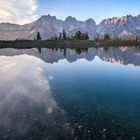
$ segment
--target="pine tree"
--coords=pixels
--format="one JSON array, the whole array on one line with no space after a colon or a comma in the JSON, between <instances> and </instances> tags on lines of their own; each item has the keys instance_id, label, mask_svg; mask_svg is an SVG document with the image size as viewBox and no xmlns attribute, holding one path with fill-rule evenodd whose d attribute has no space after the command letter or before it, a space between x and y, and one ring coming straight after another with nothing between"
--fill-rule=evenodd
<instances>
[{"instance_id":1,"label":"pine tree","mask_svg":"<svg viewBox=\"0 0 140 140\"><path fill-rule=\"evenodd\" d=\"M67 40L70 40L70 37L68 35Z\"/></svg>"},{"instance_id":2,"label":"pine tree","mask_svg":"<svg viewBox=\"0 0 140 140\"><path fill-rule=\"evenodd\" d=\"M65 41L67 37L66 36L66 32L64 28L63 31L63 38Z\"/></svg>"},{"instance_id":3,"label":"pine tree","mask_svg":"<svg viewBox=\"0 0 140 140\"><path fill-rule=\"evenodd\" d=\"M114 35L112 39L114 41L121 41L121 37L120 39L119 37Z\"/></svg>"},{"instance_id":4,"label":"pine tree","mask_svg":"<svg viewBox=\"0 0 140 140\"><path fill-rule=\"evenodd\" d=\"M94 41L99 41L99 35L97 33L94 37Z\"/></svg>"},{"instance_id":5,"label":"pine tree","mask_svg":"<svg viewBox=\"0 0 140 140\"><path fill-rule=\"evenodd\" d=\"M41 40L40 32L37 32L36 39L37 40Z\"/></svg>"},{"instance_id":6,"label":"pine tree","mask_svg":"<svg viewBox=\"0 0 140 140\"><path fill-rule=\"evenodd\" d=\"M140 43L140 37L138 37L138 43Z\"/></svg>"},{"instance_id":7,"label":"pine tree","mask_svg":"<svg viewBox=\"0 0 140 140\"><path fill-rule=\"evenodd\" d=\"M88 33L83 33L82 36L82 40L88 40L89 38Z\"/></svg>"},{"instance_id":8,"label":"pine tree","mask_svg":"<svg viewBox=\"0 0 140 140\"><path fill-rule=\"evenodd\" d=\"M107 33L104 35L104 39L105 41L110 40L110 37L108 33Z\"/></svg>"},{"instance_id":9,"label":"pine tree","mask_svg":"<svg viewBox=\"0 0 140 140\"><path fill-rule=\"evenodd\" d=\"M140 42L140 37L138 36L136 36L136 42Z\"/></svg>"},{"instance_id":10,"label":"pine tree","mask_svg":"<svg viewBox=\"0 0 140 140\"><path fill-rule=\"evenodd\" d=\"M51 40L54 40L54 37L51 37Z\"/></svg>"},{"instance_id":11,"label":"pine tree","mask_svg":"<svg viewBox=\"0 0 140 140\"><path fill-rule=\"evenodd\" d=\"M62 33L60 32L59 36L59 40L62 40Z\"/></svg>"},{"instance_id":12,"label":"pine tree","mask_svg":"<svg viewBox=\"0 0 140 140\"><path fill-rule=\"evenodd\" d=\"M75 34L75 38L79 40L83 39L82 38L82 34L81 31L77 31Z\"/></svg>"},{"instance_id":13,"label":"pine tree","mask_svg":"<svg viewBox=\"0 0 140 140\"><path fill-rule=\"evenodd\" d=\"M57 34L56 36L55 34L54 40L58 40Z\"/></svg>"},{"instance_id":14,"label":"pine tree","mask_svg":"<svg viewBox=\"0 0 140 140\"><path fill-rule=\"evenodd\" d=\"M129 40L129 42L133 40L133 39L130 35L127 39L128 42Z\"/></svg>"}]
</instances>

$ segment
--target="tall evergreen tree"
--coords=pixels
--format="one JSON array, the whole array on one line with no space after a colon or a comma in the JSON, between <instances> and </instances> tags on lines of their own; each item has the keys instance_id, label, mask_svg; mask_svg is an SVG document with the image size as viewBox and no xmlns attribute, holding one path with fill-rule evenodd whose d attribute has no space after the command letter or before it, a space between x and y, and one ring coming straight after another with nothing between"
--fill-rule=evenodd
<instances>
[{"instance_id":1,"label":"tall evergreen tree","mask_svg":"<svg viewBox=\"0 0 140 140\"><path fill-rule=\"evenodd\" d=\"M112 39L114 41L121 41L121 37L120 39L117 35L114 35Z\"/></svg>"},{"instance_id":2,"label":"tall evergreen tree","mask_svg":"<svg viewBox=\"0 0 140 140\"><path fill-rule=\"evenodd\" d=\"M99 41L99 34L96 34L94 37L94 41Z\"/></svg>"},{"instance_id":3,"label":"tall evergreen tree","mask_svg":"<svg viewBox=\"0 0 140 140\"><path fill-rule=\"evenodd\" d=\"M63 39L66 40L67 39L66 34L66 32L64 28L63 31Z\"/></svg>"},{"instance_id":4,"label":"tall evergreen tree","mask_svg":"<svg viewBox=\"0 0 140 140\"><path fill-rule=\"evenodd\" d=\"M54 40L54 37L52 35L51 40Z\"/></svg>"},{"instance_id":5,"label":"tall evergreen tree","mask_svg":"<svg viewBox=\"0 0 140 140\"><path fill-rule=\"evenodd\" d=\"M62 33L60 32L59 36L59 40L62 40Z\"/></svg>"},{"instance_id":6,"label":"tall evergreen tree","mask_svg":"<svg viewBox=\"0 0 140 140\"><path fill-rule=\"evenodd\" d=\"M107 32L104 36L104 39L105 41L110 40L110 36Z\"/></svg>"},{"instance_id":7,"label":"tall evergreen tree","mask_svg":"<svg viewBox=\"0 0 140 140\"><path fill-rule=\"evenodd\" d=\"M57 34L56 36L55 34L54 40L58 40Z\"/></svg>"},{"instance_id":8,"label":"tall evergreen tree","mask_svg":"<svg viewBox=\"0 0 140 140\"><path fill-rule=\"evenodd\" d=\"M40 32L37 32L36 39L37 40L41 40Z\"/></svg>"},{"instance_id":9,"label":"tall evergreen tree","mask_svg":"<svg viewBox=\"0 0 140 140\"><path fill-rule=\"evenodd\" d=\"M82 34L81 31L77 31L75 34L75 38L79 40L83 39L82 38Z\"/></svg>"},{"instance_id":10,"label":"tall evergreen tree","mask_svg":"<svg viewBox=\"0 0 140 140\"><path fill-rule=\"evenodd\" d=\"M138 36L136 36L136 42L140 42L140 37Z\"/></svg>"},{"instance_id":11,"label":"tall evergreen tree","mask_svg":"<svg viewBox=\"0 0 140 140\"><path fill-rule=\"evenodd\" d=\"M127 42L128 40L129 42L133 40L132 36L130 36L127 38Z\"/></svg>"},{"instance_id":12,"label":"tall evergreen tree","mask_svg":"<svg viewBox=\"0 0 140 140\"><path fill-rule=\"evenodd\" d=\"M89 38L88 33L83 33L82 36L82 40L88 40Z\"/></svg>"}]
</instances>

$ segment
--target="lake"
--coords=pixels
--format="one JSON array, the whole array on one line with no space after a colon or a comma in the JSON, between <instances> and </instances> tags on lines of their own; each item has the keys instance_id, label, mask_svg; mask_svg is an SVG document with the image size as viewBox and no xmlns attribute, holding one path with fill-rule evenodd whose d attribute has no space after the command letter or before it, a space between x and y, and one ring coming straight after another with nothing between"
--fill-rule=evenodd
<instances>
[{"instance_id":1,"label":"lake","mask_svg":"<svg viewBox=\"0 0 140 140\"><path fill-rule=\"evenodd\" d=\"M100 48L82 48L84 49L77 48L69 49L71 48L63 49L55 48L49 49L45 48L19 49L6 48L8 49L0 49L0 140L79 140L140 140L140 47L109 47Z\"/></svg>"}]
</instances>

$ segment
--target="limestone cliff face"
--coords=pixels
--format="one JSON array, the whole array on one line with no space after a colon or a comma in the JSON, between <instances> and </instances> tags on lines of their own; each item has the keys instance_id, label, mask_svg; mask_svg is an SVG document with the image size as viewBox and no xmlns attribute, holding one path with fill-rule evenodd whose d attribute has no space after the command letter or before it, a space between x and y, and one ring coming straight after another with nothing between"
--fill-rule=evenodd
<instances>
[{"instance_id":1,"label":"limestone cliff face","mask_svg":"<svg viewBox=\"0 0 140 140\"><path fill-rule=\"evenodd\" d=\"M43 40L50 38L51 36L58 35L64 29L65 29L68 36L72 36L76 33L75 32L80 30L82 32L88 32L91 40L96 33L97 33L102 37L105 33L109 33L112 37L114 36L118 36L122 38L125 38L130 36L134 37L138 35L139 37L140 35L140 15L134 17L130 15L122 17L115 17L103 20L98 26L93 19L89 19L85 21L79 21L75 18L70 16L65 19L64 21L58 19L54 16L46 15L41 17L37 20L31 23L23 25L12 24L8 23L1 23L0 26L0 40L14 40L18 38L30 39L34 39L35 36L38 31L41 33L41 36Z\"/></svg>"}]
</instances>

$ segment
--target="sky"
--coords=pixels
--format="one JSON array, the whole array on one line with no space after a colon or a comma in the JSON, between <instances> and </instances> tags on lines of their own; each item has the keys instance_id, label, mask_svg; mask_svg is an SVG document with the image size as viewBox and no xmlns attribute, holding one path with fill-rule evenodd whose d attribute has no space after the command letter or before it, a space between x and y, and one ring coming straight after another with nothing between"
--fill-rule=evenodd
<instances>
[{"instance_id":1,"label":"sky","mask_svg":"<svg viewBox=\"0 0 140 140\"><path fill-rule=\"evenodd\" d=\"M49 15L55 16L59 19L63 19L64 20L67 16L71 16L75 17L79 20L85 20L91 18L92 18L97 22L95 23L100 23L103 19L111 17L130 15L131 15L135 16L140 14L140 0L0 0L0 22L6 22L20 24L24 24L29 23L36 20L37 19L41 16L51 14Z\"/></svg>"}]
</instances>

